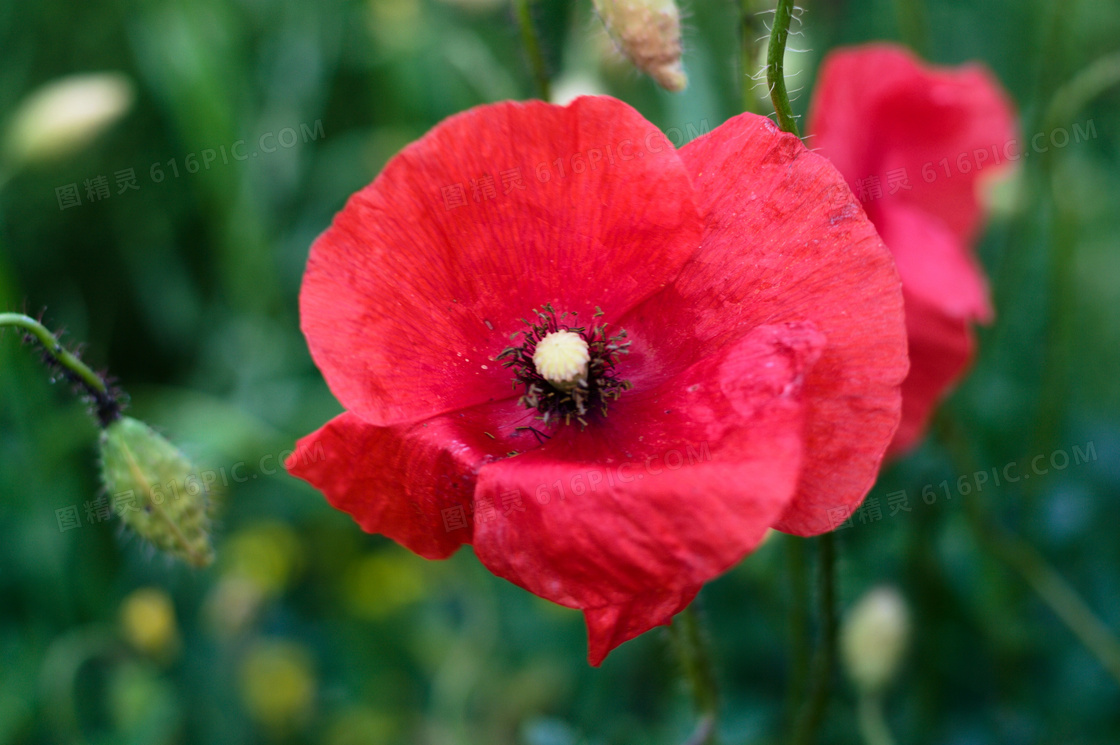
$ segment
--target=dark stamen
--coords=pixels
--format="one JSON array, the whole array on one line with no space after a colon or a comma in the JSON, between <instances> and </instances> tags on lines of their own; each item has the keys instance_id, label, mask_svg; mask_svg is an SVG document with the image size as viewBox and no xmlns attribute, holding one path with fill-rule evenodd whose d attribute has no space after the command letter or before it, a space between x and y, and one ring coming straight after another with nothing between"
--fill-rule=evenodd
<instances>
[{"instance_id":1,"label":"dark stamen","mask_svg":"<svg viewBox=\"0 0 1120 745\"><path fill-rule=\"evenodd\" d=\"M522 318L528 329L511 335L511 341L516 341L519 334L523 337L520 345L507 347L494 359L503 360L503 366L514 370L513 387L525 387L520 402L528 408L536 410L545 425L558 420L569 425L573 420L582 427L588 426L587 416L590 411L598 411L606 417L608 402L617 400L622 392L631 388L630 383L617 377L615 367L621 355L628 353L629 342L625 330L609 336L606 323L589 327L568 325L563 322L570 315L574 322L576 313L558 313L547 303L541 310L534 309L536 324ZM548 335L561 331L577 333L587 344L590 357L587 380L567 391L555 386L538 373L533 358L538 343ZM597 307L594 318L602 317L603 311ZM535 436L547 436L530 427Z\"/></svg>"}]
</instances>

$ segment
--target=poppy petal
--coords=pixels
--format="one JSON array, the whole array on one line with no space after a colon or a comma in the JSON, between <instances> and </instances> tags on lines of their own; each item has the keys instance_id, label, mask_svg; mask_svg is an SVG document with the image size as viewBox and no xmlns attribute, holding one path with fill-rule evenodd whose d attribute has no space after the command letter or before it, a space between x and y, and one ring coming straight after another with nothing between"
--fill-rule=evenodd
<instances>
[{"instance_id":1,"label":"poppy petal","mask_svg":"<svg viewBox=\"0 0 1120 745\"><path fill-rule=\"evenodd\" d=\"M699 242L700 223L682 162L662 134L628 105L607 97L585 97L565 107L536 102L485 105L451 117L394 157L372 184L356 194L312 248L301 293L301 322L314 360L342 405L373 425L405 424L511 395L509 374L493 361L535 309L549 302L559 311L590 318L597 306L613 319L672 280Z\"/></svg>"},{"instance_id":2,"label":"poppy petal","mask_svg":"<svg viewBox=\"0 0 1120 745\"><path fill-rule=\"evenodd\" d=\"M900 385L908 367L900 282L891 257L836 169L825 159L808 151L796 137L781 132L766 118L744 113L689 144L681 151L705 214L705 233L698 252L672 286L630 313L624 322L662 351L667 367L712 352L757 325L784 322L811 322L827 339L821 358L808 373L803 392L806 409L806 452L798 493L774 528L803 536L829 531L860 504L873 483L900 416Z\"/></svg>"},{"instance_id":3,"label":"poppy petal","mask_svg":"<svg viewBox=\"0 0 1120 745\"><path fill-rule=\"evenodd\" d=\"M492 572L556 603L589 610L623 606L588 617L595 646L631 637L667 619L664 599L651 604L648 597L688 591L726 570L756 546L793 497L801 460L803 418L800 389L825 339L809 325L784 324L761 327L655 390L628 390L605 418L582 431L573 426L561 428L540 449L481 467L476 499L499 501L504 495L519 494L526 509L499 519L474 523L475 554Z\"/></svg>"},{"instance_id":4,"label":"poppy petal","mask_svg":"<svg viewBox=\"0 0 1120 745\"><path fill-rule=\"evenodd\" d=\"M695 586L679 591L668 591L645 594L625 603L584 610L585 621L588 629L589 643L588 658L590 665L598 667L613 648L642 634L656 626L670 624L674 616L686 608L699 592L700 586Z\"/></svg>"},{"instance_id":5,"label":"poppy petal","mask_svg":"<svg viewBox=\"0 0 1120 745\"><path fill-rule=\"evenodd\" d=\"M315 432L301 439L285 464L291 474L305 480L321 491L336 509L349 513L366 532L383 534L426 559L443 559L471 540L470 510L478 465L508 452L508 444L487 436L485 421L496 413L475 411L432 419L419 424L394 427L377 427L348 412L340 415Z\"/></svg>"},{"instance_id":6,"label":"poppy petal","mask_svg":"<svg viewBox=\"0 0 1120 745\"><path fill-rule=\"evenodd\" d=\"M890 455L898 455L908 450L918 442L936 406L961 376L970 363L974 348L973 334L967 321L947 316L936 307L906 293L907 323L911 360L911 370L903 385L903 409L902 420L890 449Z\"/></svg>"},{"instance_id":7,"label":"poppy petal","mask_svg":"<svg viewBox=\"0 0 1120 745\"><path fill-rule=\"evenodd\" d=\"M948 68L925 65L904 48L886 44L872 44L831 53L823 62L809 118L812 141L839 169L864 201L869 214L896 260L905 291L911 370L903 386L903 417L890 451L895 456L917 441L937 402L960 376L972 357L973 341L967 321L991 321L993 314L985 279L971 249L984 214L977 183L1000 172L1018 153L1013 107L999 83L979 64Z\"/></svg>"},{"instance_id":8,"label":"poppy petal","mask_svg":"<svg viewBox=\"0 0 1120 745\"><path fill-rule=\"evenodd\" d=\"M988 70L977 63L951 68L925 65L904 48L888 44L873 44L831 52L822 64L808 120L811 144L832 161L859 194L859 182L877 178L882 193L867 193L869 211L888 210L897 204L911 204L942 220L961 241L967 243L974 238L982 215L975 182L1005 166L1016 136L1014 109L1005 92ZM906 177L892 187L890 174Z\"/></svg>"},{"instance_id":9,"label":"poppy petal","mask_svg":"<svg viewBox=\"0 0 1120 745\"><path fill-rule=\"evenodd\" d=\"M986 281L967 248L938 218L908 205L898 205L881 213L877 227L885 243L892 251L905 291L919 301L955 319L990 321L993 315ZM914 328L908 319L907 328ZM907 304L908 317L912 311Z\"/></svg>"}]
</instances>

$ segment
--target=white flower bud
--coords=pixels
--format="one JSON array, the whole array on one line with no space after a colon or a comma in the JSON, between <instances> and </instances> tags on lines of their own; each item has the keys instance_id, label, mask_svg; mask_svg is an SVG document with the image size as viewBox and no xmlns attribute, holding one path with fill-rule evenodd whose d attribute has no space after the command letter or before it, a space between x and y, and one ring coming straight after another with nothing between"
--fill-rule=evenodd
<instances>
[{"instance_id":1,"label":"white flower bud","mask_svg":"<svg viewBox=\"0 0 1120 745\"><path fill-rule=\"evenodd\" d=\"M658 84L670 91L679 92L687 86L687 78L681 66L681 36L679 11L674 0L594 0L594 5L611 37L625 55L641 70L652 77Z\"/></svg>"},{"instance_id":2,"label":"white flower bud","mask_svg":"<svg viewBox=\"0 0 1120 745\"><path fill-rule=\"evenodd\" d=\"M903 598L894 588L884 586L872 590L863 596L849 612L841 630L841 652L849 677L866 693L879 693L895 674L907 646L910 630L909 611Z\"/></svg>"},{"instance_id":3,"label":"white flower bud","mask_svg":"<svg viewBox=\"0 0 1120 745\"><path fill-rule=\"evenodd\" d=\"M44 85L23 100L10 121L4 140L5 153L15 165L52 160L66 156L85 146L129 109L134 98L133 86L126 76L115 73L101 73L69 76Z\"/></svg>"}]
</instances>

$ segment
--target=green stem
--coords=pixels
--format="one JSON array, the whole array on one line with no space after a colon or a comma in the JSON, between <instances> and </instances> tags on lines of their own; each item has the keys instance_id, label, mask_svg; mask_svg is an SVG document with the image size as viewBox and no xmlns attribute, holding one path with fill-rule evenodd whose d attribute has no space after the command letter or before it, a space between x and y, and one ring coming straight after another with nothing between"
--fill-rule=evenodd
<instances>
[{"instance_id":1,"label":"green stem","mask_svg":"<svg viewBox=\"0 0 1120 745\"><path fill-rule=\"evenodd\" d=\"M787 694L787 724L791 729L795 726L799 707L805 696L809 677L812 652L812 642L810 630L809 613L811 586L806 555L807 539L791 536L785 542L788 552L789 584L792 597L789 622L791 649L791 670Z\"/></svg>"},{"instance_id":2,"label":"green stem","mask_svg":"<svg viewBox=\"0 0 1120 745\"><path fill-rule=\"evenodd\" d=\"M978 499L964 499L966 516L976 538L994 557L1019 574L1043 601L1111 675L1120 683L1120 640L1097 616L1077 592L1030 543L1009 529L1000 526L986 514ZM947 417L942 417L940 423L947 439L945 443L960 473L974 473L979 470L968 451L959 427Z\"/></svg>"},{"instance_id":3,"label":"green stem","mask_svg":"<svg viewBox=\"0 0 1120 745\"><path fill-rule=\"evenodd\" d=\"M41 345L47 355L64 370L64 375L85 390L97 408L97 413L103 427L120 417L120 405L113 392L100 375L87 366L75 355L62 346L55 335L50 332L42 323L24 314L12 313L0 313L0 328L9 326L21 329L35 338Z\"/></svg>"},{"instance_id":4,"label":"green stem","mask_svg":"<svg viewBox=\"0 0 1120 745\"><path fill-rule=\"evenodd\" d=\"M40 684L43 703L49 710L48 725L60 741L83 745L89 741L83 734L79 714L77 687L79 673L89 663L99 658L113 659L122 656L125 651L111 629L99 626L91 626L72 630L56 638L46 650L40 672Z\"/></svg>"},{"instance_id":5,"label":"green stem","mask_svg":"<svg viewBox=\"0 0 1120 745\"><path fill-rule=\"evenodd\" d=\"M926 10L923 0L894 0L895 9L901 38L903 42L921 56L925 56L928 52L928 24Z\"/></svg>"},{"instance_id":6,"label":"green stem","mask_svg":"<svg viewBox=\"0 0 1120 745\"><path fill-rule=\"evenodd\" d=\"M767 79L779 126L782 130L800 137L799 130L790 105L784 77L784 56L792 14L794 0L778 0L767 55Z\"/></svg>"},{"instance_id":7,"label":"green stem","mask_svg":"<svg viewBox=\"0 0 1120 745\"><path fill-rule=\"evenodd\" d=\"M1021 576L1117 682L1120 683L1120 641L1096 615L1075 590L1046 560L1030 543L1008 530L998 526L985 515L976 500L967 500L969 518L975 534L993 554Z\"/></svg>"},{"instance_id":8,"label":"green stem","mask_svg":"<svg viewBox=\"0 0 1120 745\"><path fill-rule=\"evenodd\" d=\"M791 742L795 745L809 745L815 742L829 702L836 665L838 620L836 609L836 546L834 533L827 533L819 537L818 611L820 618L820 639L816 652L810 693L796 726Z\"/></svg>"},{"instance_id":9,"label":"green stem","mask_svg":"<svg viewBox=\"0 0 1120 745\"><path fill-rule=\"evenodd\" d=\"M689 606L676 616L669 629L686 677L689 681L699 719L699 723L692 737L688 740L689 745L715 745L715 725L718 714L718 690L705 635L695 611Z\"/></svg>"},{"instance_id":10,"label":"green stem","mask_svg":"<svg viewBox=\"0 0 1120 745\"><path fill-rule=\"evenodd\" d=\"M891 734L886 722L883 710L881 697L876 694L861 692L859 696L858 707L859 730L866 745L895 745L895 741Z\"/></svg>"},{"instance_id":11,"label":"green stem","mask_svg":"<svg viewBox=\"0 0 1120 745\"><path fill-rule=\"evenodd\" d=\"M528 57L540 95L544 101L551 101L550 81L536 30L532 18L531 0L515 0L515 10L522 37L522 41Z\"/></svg>"},{"instance_id":12,"label":"green stem","mask_svg":"<svg viewBox=\"0 0 1120 745\"><path fill-rule=\"evenodd\" d=\"M1072 343L1077 334L1073 316L1076 304L1075 267L1078 225L1074 209L1054 169L1054 147L1039 155L1040 174L1048 187L1054 208L1051 223L1049 287L1050 309L1048 315L1046 352L1043 364L1039 412L1034 451L1046 452L1054 446L1058 438L1070 390L1068 369L1073 358ZM1100 58L1075 75L1053 94L1042 118L1042 131L1048 135L1061 127L1071 125L1078 112L1093 99L1120 83L1120 53L1114 53ZM1032 496L1038 487L1033 484L1027 496Z\"/></svg>"},{"instance_id":13,"label":"green stem","mask_svg":"<svg viewBox=\"0 0 1120 745\"><path fill-rule=\"evenodd\" d=\"M1049 132L1061 126L1067 126L1082 108L1099 95L1120 83L1120 53L1112 53L1098 59L1082 70L1055 92L1045 110L1043 120L1044 131Z\"/></svg>"}]
</instances>

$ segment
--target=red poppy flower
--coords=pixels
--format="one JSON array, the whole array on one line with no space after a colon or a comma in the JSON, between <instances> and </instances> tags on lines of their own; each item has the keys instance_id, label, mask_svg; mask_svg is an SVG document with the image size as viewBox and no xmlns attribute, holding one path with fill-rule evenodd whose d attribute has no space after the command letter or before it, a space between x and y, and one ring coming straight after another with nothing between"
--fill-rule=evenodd
<instances>
[{"instance_id":1,"label":"red poppy flower","mask_svg":"<svg viewBox=\"0 0 1120 745\"><path fill-rule=\"evenodd\" d=\"M770 526L804 536L829 530L855 509L872 483L899 416L899 385L907 369L900 284L888 253L833 166L762 117L741 115L678 151L631 107L610 98L586 97L565 108L532 101L483 106L452 117L397 155L373 183L355 195L312 248L301 294L302 325L313 357L346 412L300 442L287 465L370 532L382 533L426 558L445 558L466 542L491 571L546 599L584 611L595 666L613 647L673 617L704 584L753 550ZM838 188L847 199L828 201Z\"/></svg>"},{"instance_id":2,"label":"red poppy flower","mask_svg":"<svg viewBox=\"0 0 1120 745\"><path fill-rule=\"evenodd\" d=\"M971 251L984 215L977 193L978 184L1019 157L1012 107L1005 92L987 69L975 64L954 68L926 67L901 47L873 44L831 53L822 64L809 116L810 145L837 165L895 258L904 287L911 368L903 387L903 416L890 452L902 452L917 442L937 402L964 372L973 354L972 321L990 322L992 315L986 280Z\"/></svg>"}]
</instances>

